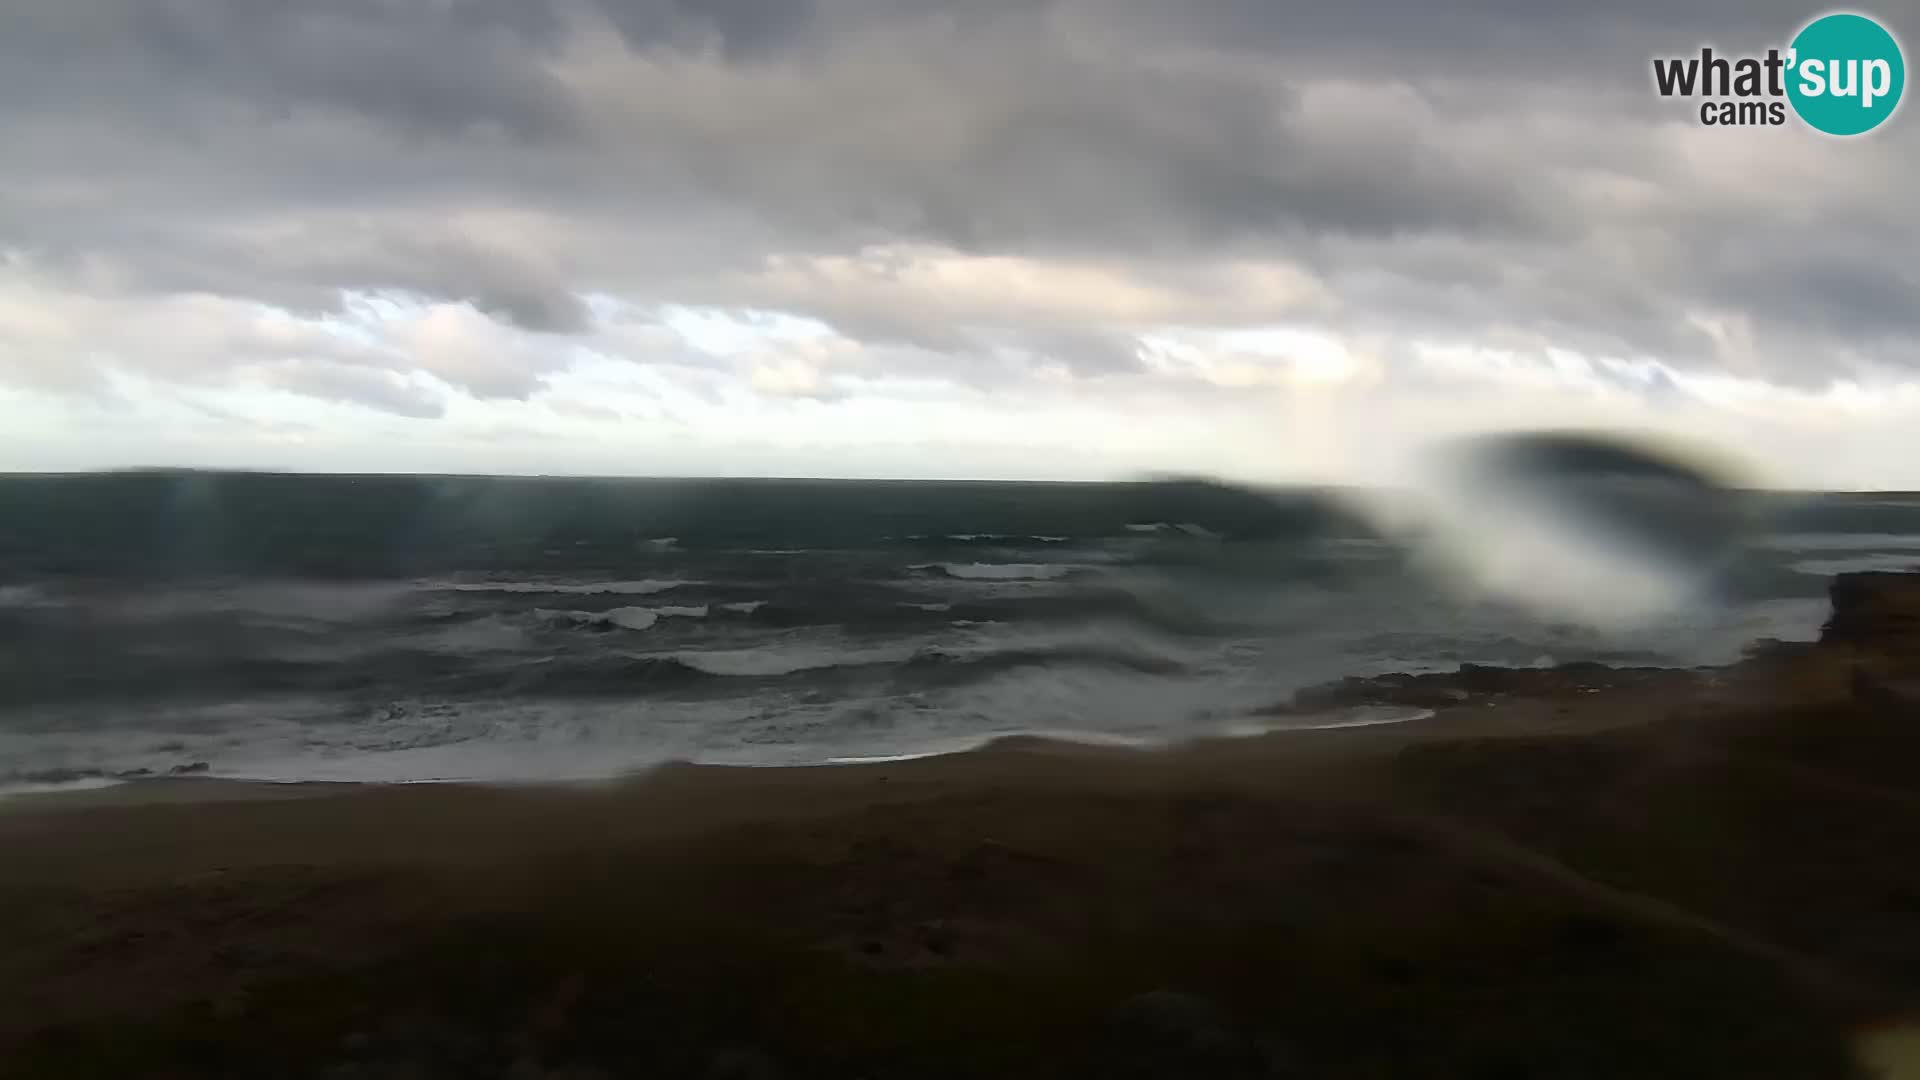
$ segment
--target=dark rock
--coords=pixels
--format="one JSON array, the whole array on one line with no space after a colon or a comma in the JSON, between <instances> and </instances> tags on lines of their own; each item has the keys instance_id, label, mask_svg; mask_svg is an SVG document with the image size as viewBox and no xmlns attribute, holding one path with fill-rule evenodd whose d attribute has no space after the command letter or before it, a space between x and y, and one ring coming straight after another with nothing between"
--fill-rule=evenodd
<instances>
[{"instance_id":1,"label":"dark rock","mask_svg":"<svg viewBox=\"0 0 1920 1080\"><path fill-rule=\"evenodd\" d=\"M1454 677L1458 686L1470 693L1496 693L1512 689L1517 673L1512 669L1469 663L1461 663Z\"/></svg>"},{"instance_id":2,"label":"dark rock","mask_svg":"<svg viewBox=\"0 0 1920 1080\"><path fill-rule=\"evenodd\" d=\"M1667 669L1643 667L1617 667L1583 660L1546 668L1513 668L1465 663L1454 672L1413 675L1398 673L1367 677L1352 677L1299 691L1290 703L1257 710L1256 715L1293 715L1362 706L1393 706L1440 709L1477 699L1512 696L1547 699L1571 697L1596 690L1644 683L1654 679L1678 679L1686 675Z\"/></svg>"},{"instance_id":3,"label":"dark rock","mask_svg":"<svg viewBox=\"0 0 1920 1080\"><path fill-rule=\"evenodd\" d=\"M1823 628L1820 641L1824 644L1844 643L1867 647L1886 652L1909 651L1920 641L1920 573L1880 572L1838 574L1828 588L1833 611Z\"/></svg>"},{"instance_id":4,"label":"dark rock","mask_svg":"<svg viewBox=\"0 0 1920 1080\"><path fill-rule=\"evenodd\" d=\"M1741 650L1746 658L1759 660L1776 659L1801 656L1810 651L1812 646L1806 642L1790 642L1775 638L1765 637L1754 640Z\"/></svg>"}]
</instances>

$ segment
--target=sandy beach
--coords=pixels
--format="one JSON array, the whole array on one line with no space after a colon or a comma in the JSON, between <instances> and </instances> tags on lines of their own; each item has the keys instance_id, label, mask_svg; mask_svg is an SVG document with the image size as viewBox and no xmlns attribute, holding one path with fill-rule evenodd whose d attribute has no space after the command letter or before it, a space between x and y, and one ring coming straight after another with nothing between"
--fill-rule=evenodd
<instances>
[{"instance_id":1,"label":"sandy beach","mask_svg":"<svg viewBox=\"0 0 1920 1080\"><path fill-rule=\"evenodd\" d=\"M566 787L263 785L182 778L0 801L0 1075L309 1077L1612 1076L1840 1077L1859 1075L1858 1032L1899 1019L1920 997L1920 749L1905 681L1920 673L1920 578L1864 573L1835 580L1834 615L1818 645L1762 648L1746 663L1710 671L1616 671L1596 666L1355 680L1302 695L1302 708L1337 703L1431 707L1419 722L1272 734L1146 751L1018 738L939 758L811 768L666 767L613 784Z\"/></svg>"}]
</instances>

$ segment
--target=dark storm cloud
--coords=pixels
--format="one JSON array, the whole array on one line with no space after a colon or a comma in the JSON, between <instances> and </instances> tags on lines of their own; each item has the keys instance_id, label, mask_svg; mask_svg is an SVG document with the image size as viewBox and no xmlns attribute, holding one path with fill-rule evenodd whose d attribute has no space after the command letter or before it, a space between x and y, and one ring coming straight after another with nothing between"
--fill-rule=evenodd
<instances>
[{"instance_id":1,"label":"dark storm cloud","mask_svg":"<svg viewBox=\"0 0 1920 1080\"><path fill-rule=\"evenodd\" d=\"M709 195L739 197L787 228L831 234L902 231L968 248L1141 243L1322 226L1368 230L1498 226L1526 212L1520 190L1497 177L1475 176L1431 147L1354 132L1323 144L1288 100L1284 80L1194 69L1157 71L1150 55L1075 56L1082 43L1058 5L800 4L739 0L551 5L509 20L500 4L360 1L323 5L227 0L79 0L18 17L0 43L13 108L126 128L164 114L155 142L200 141L235 154L277 122L312 114L349 116L397 142L361 148L361 184L339 175L337 196L366 195L432 161L453 192L484 190L493 169L508 168L522 186L505 194L538 203L546 194L513 155L546 154L574 192L616 209ZM587 26L602 13L637 59L687 65L585 90L556 73L568 18ZM458 171L473 149L434 142L499 139L478 177ZM780 56L779 65L729 65L735 54Z\"/></svg>"},{"instance_id":2,"label":"dark storm cloud","mask_svg":"<svg viewBox=\"0 0 1920 1080\"><path fill-rule=\"evenodd\" d=\"M177 110L224 105L264 123L294 108L323 107L355 111L410 134L427 135L490 125L524 139L543 140L565 135L572 115L560 89L533 61L529 36L499 17L507 6L347 0L324 4L282 0L86 0L38 5L21 0L0 18L0 80L12 108L98 107L177 121Z\"/></svg>"},{"instance_id":3,"label":"dark storm cloud","mask_svg":"<svg viewBox=\"0 0 1920 1080\"><path fill-rule=\"evenodd\" d=\"M1807 332L1870 342L1913 342L1920 337L1920 274L1913 260L1895 257L1884 260L1860 257L1867 249L1827 250L1799 251L1788 266L1761 263L1745 268L1729 268L1720 282L1726 304L1748 302L1769 312L1772 317Z\"/></svg>"},{"instance_id":4,"label":"dark storm cloud","mask_svg":"<svg viewBox=\"0 0 1920 1080\"><path fill-rule=\"evenodd\" d=\"M769 304L824 319L848 335L918 354L1028 353L1083 376L1133 370L1127 326L1088 325L1085 310L902 303L884 268L773 286L757 278L770 256L836 256L873 244L1094 264L1141 282L1211 259L1300 266L1333 298L1310 311L1284 298L1234 307L1231 321L1312 317L1335 330L1482 340L1520 333L1585 348L1712 366L1727 359L1701 319L1743 319L1760 349L1744 362L1779 379L1817 383L1834 355L1916 366L1914 280L1896 256L1920 241L1920 211L1906 194L1920 142L1911 108L1874 138L1838 143L1797 130L1743 133L1696 128L1687 107L1654 98L1647 67L1651 54L1778 45L1814 11L1789 0L1571 2L1376 0L1310 5L1254 0L221 0L0 0L0 248L24 253L60 287L106 296L200 292L311 311L338 310L343 293L389 291L470 304L505 323L557 337L593 329L582 294L613 293L638 303ZM499 395L538 385L488 368L468 389ZM1886 11L1911 43L1920 27Z\"/></svg>"}]
</instances>

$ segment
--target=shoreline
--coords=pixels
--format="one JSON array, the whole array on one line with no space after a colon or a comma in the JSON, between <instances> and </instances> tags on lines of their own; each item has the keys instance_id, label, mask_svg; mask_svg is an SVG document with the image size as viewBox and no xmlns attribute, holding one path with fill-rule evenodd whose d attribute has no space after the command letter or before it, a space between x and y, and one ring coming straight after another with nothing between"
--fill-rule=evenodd
<instances>
[{"instance_id":1,"label":"shoreline","mask_svg":"<svg viewBox=\"0 0 1920 1080\"><path fill-rule=\"evenodd\" d=\"M999 744L1049 745L1057 753L1116 750L1144 754L1177 752L1200 745L1318 732L1418 723L1432 719L1437 713L1427 708L1356 706L1343 711L1300 715L1329 717L1325 721L1283 725L1229 725L1227 730L1157 740L1092 731L1021 731L984 735L918 751L786 761L750 762L671 759L641 765L604 776L569 778L426 778L402 780L276 779L191 772L174 775L88 776L71 781L0 786L0 815L14 805L32 805L51 800L91 805L109 802L185 801L195 792L204 792L209 802L246 798L244 791L313 788L340 791L426 786L520 789L595 789L639 782L661 769L769 770L834 768L894 764L992 751ZM1347 714L1381 711L1396 708L1405 715L1351 716ZM1263 711L1246 714L1250 719L1295 714Z\"/></svg>"},{"instance_id":2,"label":"shoreline","mask_svg":"<svg viewBox=\"0 0 1920 1080\"><path fill-rule=\"evenodd\" d=\"M1163 1075L1635 1075L1849 1077L1852 1033L1920 1006L1920 738L1908 720L1920 663L1920 575L1839 577L1821 642L1765 647L1726 669L1612 669L1586 665L1350 679L1318 689L1300 705L1431 709L1421 722L1294 730L1144 749L1011 735L959 753L801 768L669 764L601 784L261 784L186 776L0 802L0 985L32 989L0 1018L0 1056L25 1076L249 1075L340 1076L1110 1076L1171 1039L1182 1064ZM1235 1048L1232 1069L1194 1064L1200 1046ZM1258 1071L1270 1050L1300 1064L1297 1073Z\"/></svg>"}]
</instances>

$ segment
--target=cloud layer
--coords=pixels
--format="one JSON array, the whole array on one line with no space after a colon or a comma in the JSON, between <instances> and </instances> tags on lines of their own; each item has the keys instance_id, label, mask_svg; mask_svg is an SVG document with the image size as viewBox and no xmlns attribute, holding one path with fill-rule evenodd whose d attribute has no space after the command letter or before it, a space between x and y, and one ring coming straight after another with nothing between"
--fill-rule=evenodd
<instances>
[{"instance_id":1,"label":"cloud layer","mask_svg":"<svg viewBox=\"0 0 1920 1080\"><path fill-rule=\"evenodd\" d=\"M1777 0L1609 4L1359 0L1309 9L1257 0L200 0L0 2L0 385L69 410L126 407L161 425L160 397L226 395L233 458L284 395L349 408L308 418L315 432L353 423L425 466L472 452L474 433L592 404L613 427L715 413L756 419L758 436L695 419L716 462L839 444L885 471L915 455L886 431L927 431L926 409L961 410L953 441L984 463L1035 450L1031 438L988 432L991 412L1079 433L1087 471L1148 464L1111 437L1146 407L1170 429L1216 430L1234 408L1315 420L1375 411L1419 431L1449 431L1470 402L1478 425L1532 422L1512 404L1530 393L1573 422L1623 419L1737 433L1765 422L1813 443L1864 394L1894 431L1920 364L1919 128L1906 112L1869 138L1830 141L1800 128L1714 130L1650 89L1652 55L1782 45L1812 12ZM1350 450L1328 435L1311 471L1338 475Z\"/></svg>"}]
</instances>

